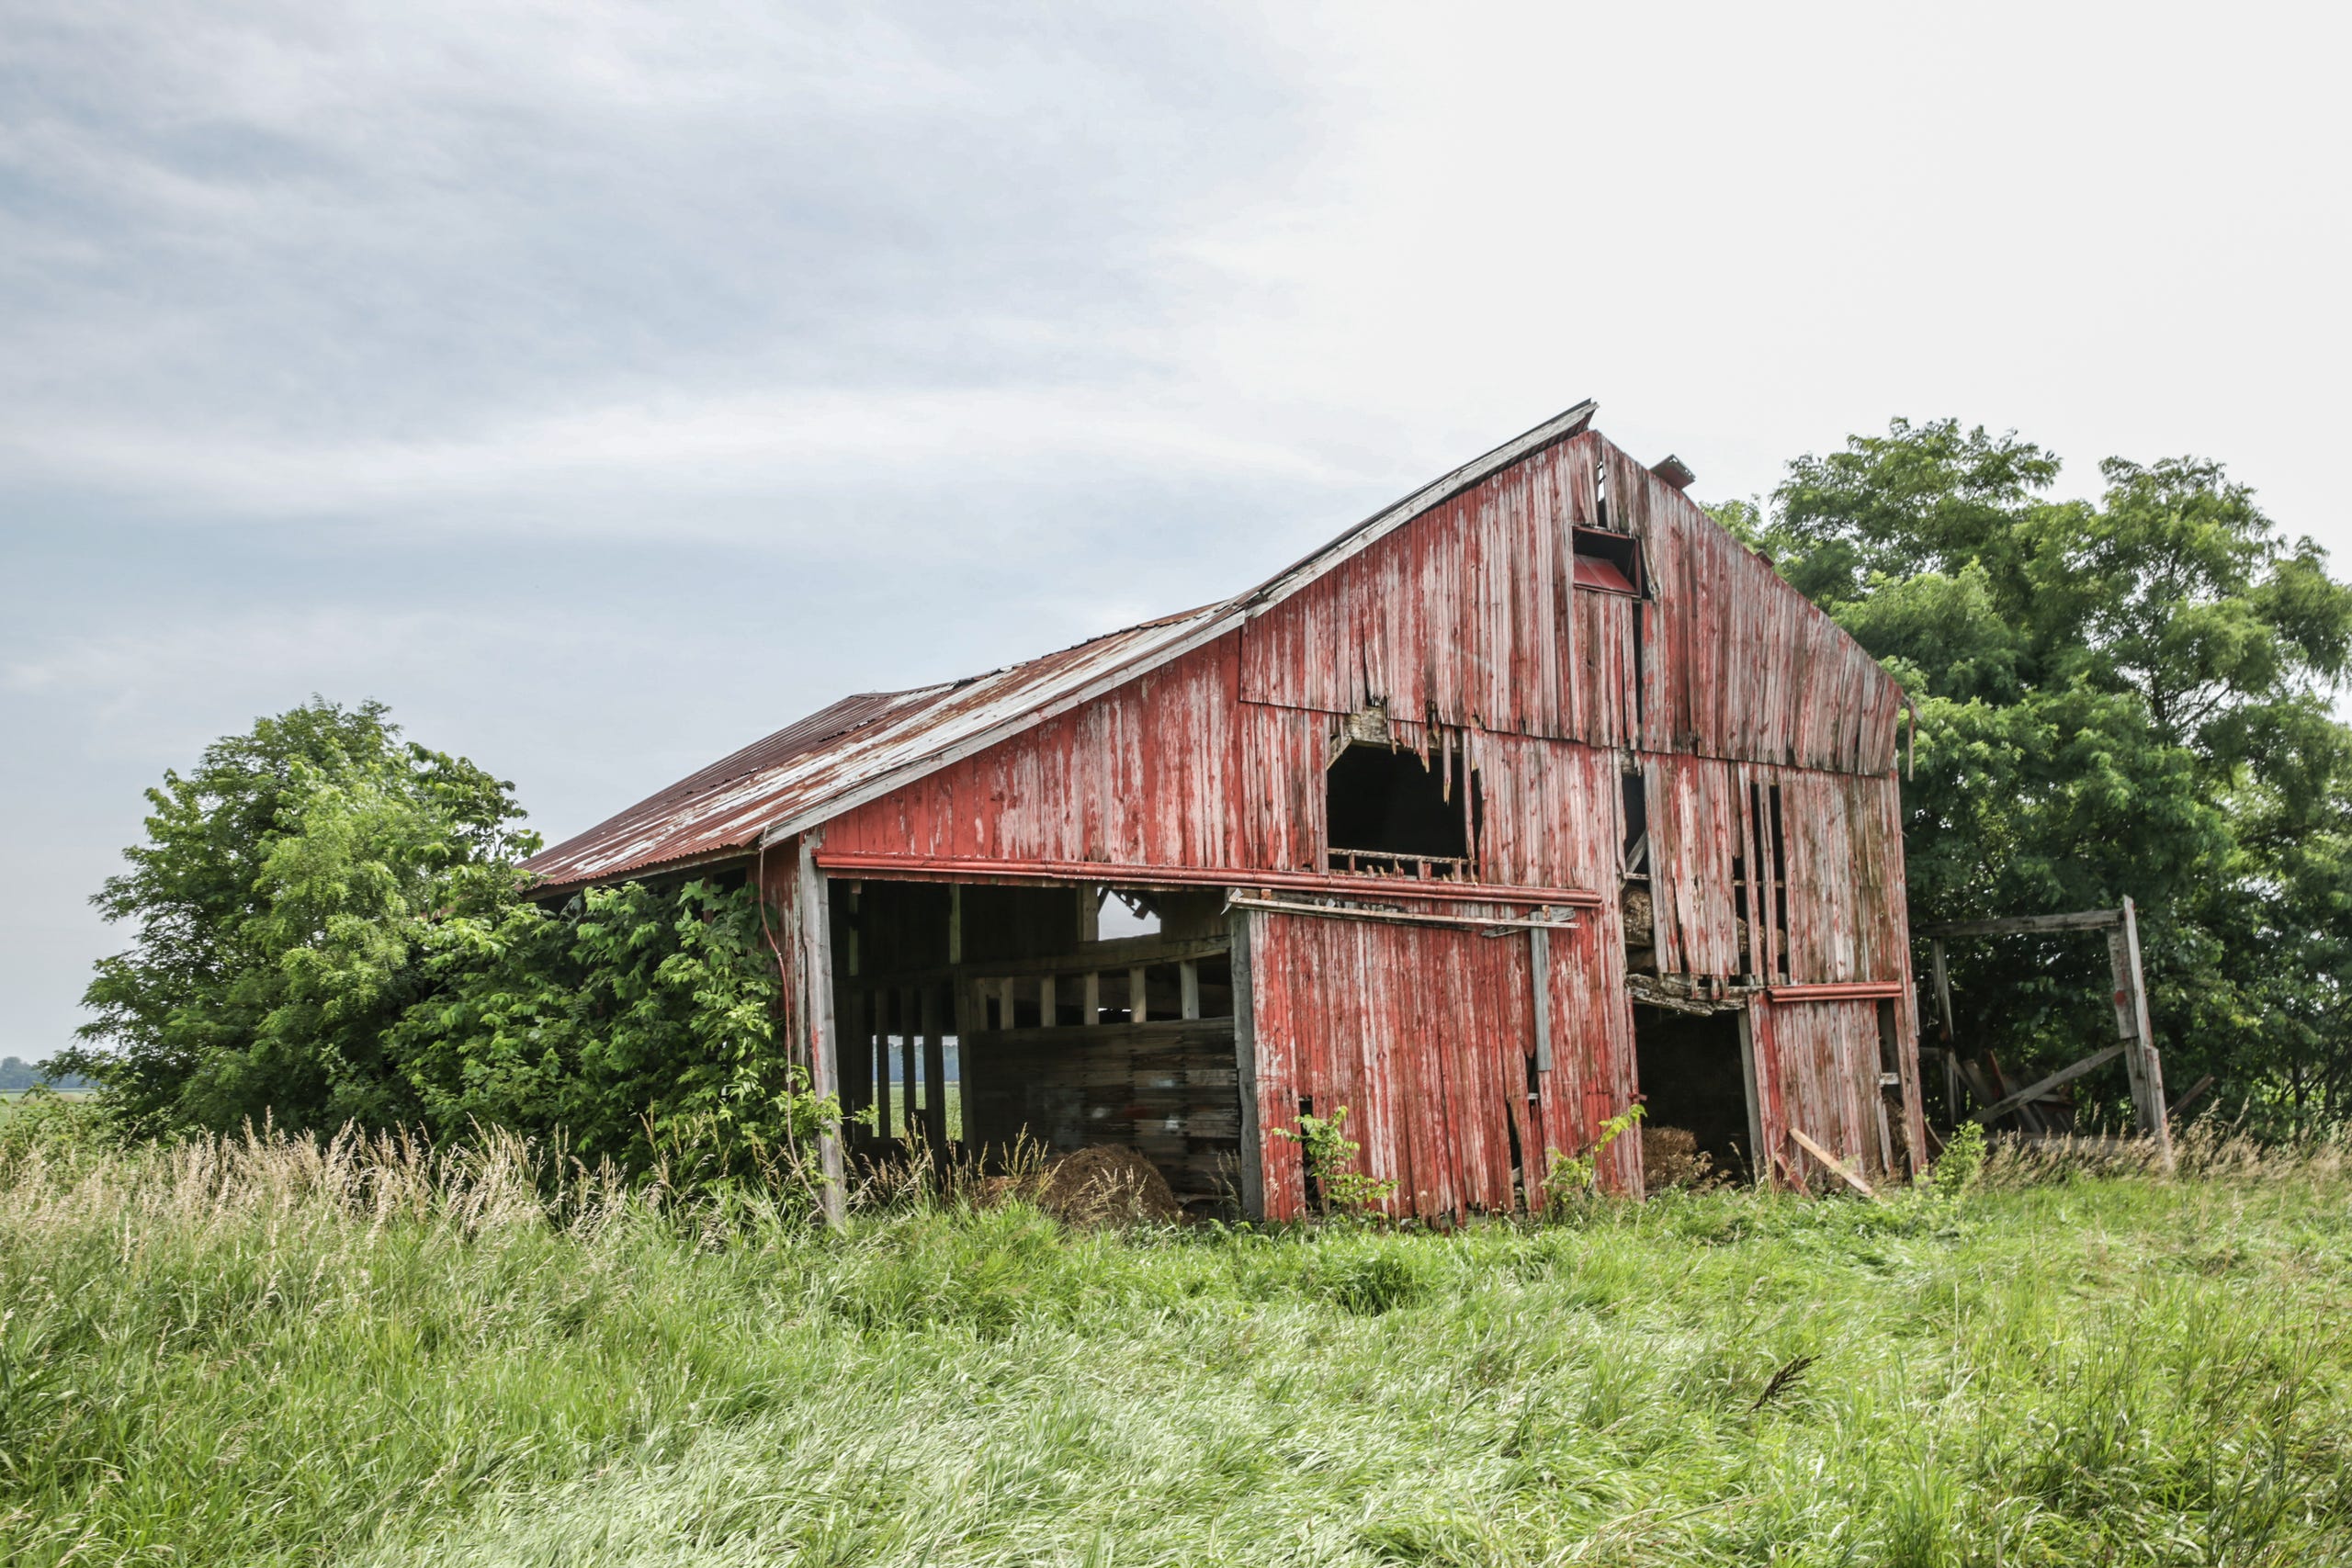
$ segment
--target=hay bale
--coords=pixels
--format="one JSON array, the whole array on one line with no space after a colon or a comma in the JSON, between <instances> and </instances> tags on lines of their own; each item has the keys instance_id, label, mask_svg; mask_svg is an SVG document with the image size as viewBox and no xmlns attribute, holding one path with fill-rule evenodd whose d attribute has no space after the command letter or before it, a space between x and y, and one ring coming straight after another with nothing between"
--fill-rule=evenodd
<instances>
[{"instance_id":1,"label":"hay bale","mask_svg":"<svg viewBox=\"0 0 2352 1568\"><path fill-rule=\"evenodd\" d=\"M1644 1125L1640 1130L1645 1191L1659 1191L1677 1187L1700 1187L1708 1184L1712 1170L1712 1157L1698 1149L1694 1134L1684 1128Z\"/></svg>"},{"instance_id":2,"label":"hay bale","mask_svg":"<svg viewBox=\"0 0 2352 1568\"><path fill-rule=\"evenodd\" d=\"M1174 1224L1183 1220L1183 1212L1166 1179L1148 1159L1132 1149L1111 1146L1091 1146L1055 1158L1045 1167L1029 1196L1044 1211L1070 1224Z\"/></svg>"}]
</instances>

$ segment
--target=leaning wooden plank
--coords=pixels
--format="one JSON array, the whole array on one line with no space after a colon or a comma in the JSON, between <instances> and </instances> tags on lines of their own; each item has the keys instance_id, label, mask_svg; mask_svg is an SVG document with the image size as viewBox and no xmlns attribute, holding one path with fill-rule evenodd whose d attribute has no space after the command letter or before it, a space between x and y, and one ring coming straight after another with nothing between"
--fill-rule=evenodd
<instances>
[{"instance_id":1,"label":"leaning wooden plank","mask_svg":"<svg viewBox=\"0 0 2352 1568\"><path fill-rule=\"evenodd\" d=\"M1790 1135L1804 1150L1824 1165L1861 1195L1877 1201L1877 1195L1872 1188L1837 1156L1801 1130L1792 1126L1789 1130Z\"/></svg>"},{"instance_id":2,"label":"leaning wooden plank","mask_svg":"<svg viewBox=\"0 0 2352 1568\"><path fill-rule=\"evenodd\" d=\"M2122 1055L2125 1047L2118 1043L2068 1066L1974 1112L1971 1119L1981 1123L1988 1123L1995 1119L2041 1098L2054 1089L2093 1071Z\"/></svg>"}]
</instances>

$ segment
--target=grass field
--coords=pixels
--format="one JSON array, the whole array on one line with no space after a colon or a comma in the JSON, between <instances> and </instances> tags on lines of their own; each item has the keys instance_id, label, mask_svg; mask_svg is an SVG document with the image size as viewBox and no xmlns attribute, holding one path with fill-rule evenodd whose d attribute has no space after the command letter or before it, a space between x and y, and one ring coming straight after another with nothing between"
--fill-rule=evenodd
<instances>
[{"instance_id":1,"label":"grass field","mask_svg":"<svg viewBox=\"0 0 2352 1568\"><path fill-rule=\"evenodd\" d=\"M2194 1178L2086 1177L2000 1166L1965 1200L1811 1203L1736 1191L1600 1208L1571 1224L1437 1234L1072 1234L1022 1206L966 1212L899 1202L829 1238L745 1198L662 1201L582 1184L544 1205L513 1151L459 1168L399 1151L273 1145L15 1157L0 1173L0 1558L12 1562L434 1563L2313 1563L2351 1557L2352 1179L2332 1145L2293 1156L2204 1149Z\"/></svg>"}]
</instances>

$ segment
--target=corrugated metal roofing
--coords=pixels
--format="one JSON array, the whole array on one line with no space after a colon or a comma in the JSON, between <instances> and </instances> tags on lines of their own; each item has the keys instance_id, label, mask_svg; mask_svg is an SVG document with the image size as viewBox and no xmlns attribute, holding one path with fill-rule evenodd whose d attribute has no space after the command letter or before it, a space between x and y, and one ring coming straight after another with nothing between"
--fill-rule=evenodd
<instances>
[{"instance_id":1,"label":"corrugated metal roofing","mask_svg":"<svg viewBox=\"0 0 2352 1568\"><path fill-rule=\"evenodd\" d=\"M1589 424L1598 406L1588 400L1378 512L1266 582L1220 604L1134 626L969 680L898 693L854 695L819 711L532 858L525 866L552 891L709 859L791 835L1095 697L1217 637L1273 605L1445 500Z\"/></svg>"}]
</instances>

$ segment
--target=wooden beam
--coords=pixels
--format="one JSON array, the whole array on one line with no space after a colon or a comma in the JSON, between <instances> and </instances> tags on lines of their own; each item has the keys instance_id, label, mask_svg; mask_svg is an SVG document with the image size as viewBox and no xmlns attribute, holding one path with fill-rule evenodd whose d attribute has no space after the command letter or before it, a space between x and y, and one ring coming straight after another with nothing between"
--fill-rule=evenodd
<instances>
[{"instance_id":1,"label":"wooden beam","mask_svg":"<svg viewBox=\"0 0 2352 1568\"><path fill-rule=\"evenodd\" d=\"M1799 1129L1792 1126L1789 1128L1790 1136L1803 1148L1862 1196L1877 1201L1878 1196L1871 1186L1844 1164L1838 1157Z\"/></svg>"},{"instance_id":2,"label":"wooden beam","mask_svg":"<svg viewBox=\"0 0 2352 1568\"><path fill-rule=\"evenodd\" d=\"M2105 909L2041 916L2024 916L1946 923L1923 928L1919 934L1934 938L1944 938L2110 928L2121 925L2125 917L2122 909Z\"/></svg>"},{"instance_id":3,"label":"wooden beam","mask_svg":"<svg viewBox=\"0 0 2352 1568\"><path fill-rule=\"evenodd\" d=\"M1998 1117L2041 1098L2053 1089L2098 1069L2125 1053L2123 1045L2114 1045L2070 1065L1974 1112L1970 1119L1980 1123L1987 1123Z\"/></svg>"},{"instance_id":4,"label":"wooden beam","mask_svg":"<svg viewBox=\"0 0 2352 1568\"><path fill-rule=\"evenodd\" d=\"M1129 969L1128 996L1129 1022L1148 1022L1148 1005L1146 996L1146 970L1140 966Z\"/></svg>"},{"instance_id":5,"label":"wooden beam","mask_svg":"<svg viewBox=\"0 0 2352 1568\"><path fill-rule=\"evenodd\" d=\"M2188 1112L2189 1109L2207 1094L2218 1081L2214 1075L2207 1074L2200 1077L2183 1097L2170 1107L2170 1114L2175 1117L2185 1117Z\"/></svg>"},{"instance_id":6,"label":"wooden beam","mask_svg":"<svg viewBox=\"0 0 2352 1568\"><path fill-rule=\"evenodd\" d=\"M1197 961L1186 960L1179 963L1180 999L1179 1012L1182 1019L1195 1020L1201 1017L1199 966Z\"/></svg>"}]
</instances>

